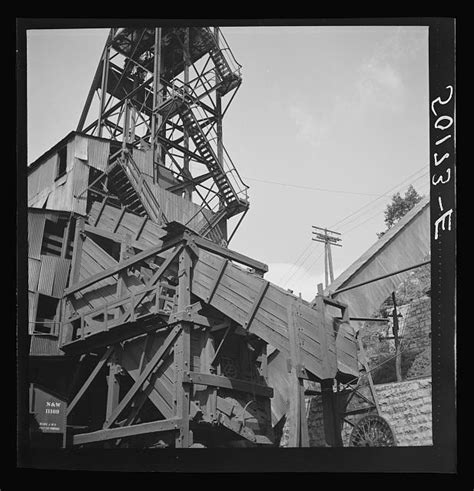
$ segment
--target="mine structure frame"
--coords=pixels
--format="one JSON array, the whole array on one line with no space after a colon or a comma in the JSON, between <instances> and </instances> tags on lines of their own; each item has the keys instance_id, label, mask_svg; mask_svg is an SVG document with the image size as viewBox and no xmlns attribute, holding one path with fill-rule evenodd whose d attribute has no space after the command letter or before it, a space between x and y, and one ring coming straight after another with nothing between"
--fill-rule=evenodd
<instances>
[{"instance_id":1,"label":"mine structure frame","mask_svg":"<svg viewBox=\"0 0 474 491\"><path fill-rule=\"evenodd\" d=\"M162 447L278 445L274 427L287 416L291 447L309 446L305 404L305 381L320 382L328 443L340 445L339 398L334 385L349 384L359 376L358 350L346 304L320 294L313 305L262 278L269 267L227 247L249 206L247 190L224 147L221 122L241 83L241 72L220 30L206 27L111 29L77 128L31 166L29 176L38 187L28 216L30 324L43 326L43 332L31 332L32 384L46 384L50 393L62 391L68 414L64 442L66 446ZM226 221L240 214L240 219L228 237ZM68 171L59 176L54 172L62 161ZM57 327L47 333L46 321ZM53 209L45 207L41 192ZM38 307L39 296L46 303Z\"/></svg>"},{"instance_id":2,"label":"mine structure frame","mask_svg":"<svg viewBox=\"0 0 474 491\"><path fill-rule=\"evenodd\" d=\"M241 67L236 61L220 29L203 27L168 28L167 27L137 29L121 28L111 29L78 124L77 131L118 142L116 154L109 164L119 161L121 169L115 169L101 181L115 192L113 181L119 179L120 170L131 174L146 196L144 200L153 200L152 194L139 179L139 173L131 153L132 148L148 149L153 155L155 183L165 176L174 181L168 190L198 204L215 215L197 232L214 239L230 241L224 234L217 232L219 224L236 215L247 212L249 206L247 189L223 144L222 120L241 83ZM148 207L135 203L135 209L139 212ZM161 212L159 219L166 223L166 217ZM234 229L231 238L240 224L240 219ZM204 219L208 216L203 210Z\"/></svg>"},{"instance_id":3,"label":"mine structure frame","mask_svg":"<svg viewBox=\"0 0 474 491\"><path fill-rule=\"evenodd\" d=\"M217 387L253 395L249 403L263 402L268 412L273 391L266 383L266 362L265 345L254 336L249 336L255 348L253 363L258 365L254 382L223 375L220 362L224 346L238 326L231 322L200 314L205 304L199 301L192 303L191 290L192 264L201 249L217 253L226 259L250 266L263 273L267 269L265 265L215 244L183 229L160 246L144 251L121 263L116 267L77 283L68 288L62 301L61 348L69 355L93 353L101 356L85 381L69 402L67 412L69 422L76 408L97 376L108 367L106 405L102 427L87 433L81 433L68 437L71 445L83 445L111 440L118 446L125 438L158 435L165 446L188 447L193 444L193 428L207 435L218 423L248 442L255 444L272 444L272 435L256 434L245 425L244 410L239 421L232 417L233 408L226 407L226 400L218 396ZM71 299L82 294L84 290L114 276L119 278L138 270L145 264L149 266L157 257L161 263L142 288L132 295L120 296L121 288L116 288L119 298L79 316L74 314ZM128 354L123 350L123 343L138 336L143 342L139 367L133 383L126 393L120 396L120 375L124 370L119 361ZM205 339L206 362L199 372L192 369L191 354L191 334L197 330ZM152 390L157 392L152 399L161 412L161 419L139 423L140 412ZM171 355L174 368L174 392L170 393L160 379L165 374L159 369ZM151 346L154 337L160 337L159 347L150 359L146 360L147 347ZM196 384L206 393L205 404L201 405L192 394ZM215 350L210 334L212 329L223 333ZM178 283L173 286L163 279L171 274L178 277ZM210 303L219 282L219 275L207 298ZM163 295L161 291L171 289L172 295ZM253 320L250 313L246 329ZM81 427L80 420L71 426ZM163 254L170 253L167 258L163 260ZM167 301L170 308L162 308Z\"/></svg>"}]
</instances>

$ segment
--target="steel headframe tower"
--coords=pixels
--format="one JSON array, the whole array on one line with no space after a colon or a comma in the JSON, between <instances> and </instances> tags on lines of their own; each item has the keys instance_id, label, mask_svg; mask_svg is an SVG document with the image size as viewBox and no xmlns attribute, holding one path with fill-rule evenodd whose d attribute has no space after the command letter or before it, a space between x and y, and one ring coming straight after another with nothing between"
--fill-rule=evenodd
<instances>
[{"instance_id":1,"label":"steel headframe tower","mask_svg":"<svg viewBox=\"0 0 474 491\"><path fill-rule=\"evenodd\" d=\"M329 286L328 277L328 270L329 272L329 278L331 283L334 281L333 266L331 249L331 245L342 247L342 244L338 244L338 242L342 241L342 238L333 236L336 235L340 236L341 234L337 232L326 229L328 228L323 228L314 226L313 227L316 231L313 230L313 241L324 243L325 247L325 287ZM319 233L317 230L323 231Z\"/></svg>"},{"instance_id":2,"label":"steel headframe tower","mask_svg":"<svg viewBox=\"0 0 474 491\"><path fill-rule=\"evenodd\" d=\"M129 167L127 174L140 173L131 156L133 148L145 149L153 154L153 181L176 195L200 205L206 224L198 233L218 242L229 242L249 207L247 190L223 144L222 120L241 83L241 65L237 63L219 28L197 27L159 27L155 28L111 28L76 131L116 141L109 163L109 171L96 191L119 195L112 170L114 163L128 161ZM226 220L243 212L230 237L226 237ZM166 217L162 214L157 221L166 221ZM136 212L133 207L130 202L130 210ZM221 231L219 236L215 237L216 231Z\"/></svg>"}]
</instances>

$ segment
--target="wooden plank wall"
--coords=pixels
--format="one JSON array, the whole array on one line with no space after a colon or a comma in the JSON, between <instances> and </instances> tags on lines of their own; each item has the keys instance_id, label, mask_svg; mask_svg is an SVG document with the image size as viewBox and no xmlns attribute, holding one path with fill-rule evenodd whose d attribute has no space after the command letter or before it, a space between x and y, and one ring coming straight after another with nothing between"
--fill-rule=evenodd
<instances>
[{"instance_id":1,"label":"wooden plank wall","mask_svg":"<svg viewBox=\"0 0 474 491\"><path fill-rule=\"evenodd\" d=\"M166 233L160 226L150 220L146 220L145 224L142 228L144 218L129 212L125 212L117 229L116 226L119 218L122 213L120 209L109 205L105 206L100 215L98 222L96 223L101 207L101 203L94 202L89 213L89 223L100 229L115 233L124 238L129 234L134 240L139 232L138 241L144 249L159 245L162 241L161 239Z\"/></svg>"},{"instance_id":2,"label":"wooden plank wall","mask_svg":"<svg viewBox=\"0 0 474 491\"><path fill-rule=\"evenodd\" d=\"M146 367L157 351L162 345L166 335L160 334L149 334L124 342L120 363L134 380L137 380L140 374ZM173 400L175 377L173 358L171 351L165 358L162 364L151 378L152 382L152 389L150 389L149 398L166 419L174 416L174 404Z\"/></svg>"},{"instance_id":3,"label":"wooden plank wall","mask_svg":"<svg viewBox=\"0 0 474 491\"><path fill-rule=\"evenodd\" d=\"M288 314L292 304L296 304L298 312L297 323L303 366L321 380L336 377L337 369L335 334L331 322L323 322L319 313L304 302L274 285L270 284L256 312L249 330L289 357L290 349L288 335ZM245 324L265 280L249 273L233 264L228 264L210 303L214 307L241 325ZM194 268L192 290L195 295L206 301L224 258L201 250Z\"/></svg>"}]
</instances>

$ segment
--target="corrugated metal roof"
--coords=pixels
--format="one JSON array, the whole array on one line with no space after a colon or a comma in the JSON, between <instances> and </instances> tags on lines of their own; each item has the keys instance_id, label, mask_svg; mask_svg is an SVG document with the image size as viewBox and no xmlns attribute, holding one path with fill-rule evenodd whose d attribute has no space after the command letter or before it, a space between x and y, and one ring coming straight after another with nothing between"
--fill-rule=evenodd
<instances>
[{"instance_id":1,"label":"corrugated metal roof","mask_svg":"<svg viewBox=\"0 0 474 491\"><path fill-rule=\"evenodd\" d=\"M69 271L71 261L68 259L58 258L56 263L56 267L53 288L53 296L58 298L62 297L65 288L66 288Z\"/></svg>"},{"instance_id":2,"label":"corrugated metal roof","mask_svg":"<svg viewBox=\"0 0 474 491\"><path fill-rule=\"evenodd\" d=\"M41 255L41 268L38 285L38 292L48 296L52 296L55 273L56 268L56 264L58 257L54 256L49 256Z\"/></svg>"},{"instance_id":3,"label":"corrugated metal roof","mask_svg":"<svg viewBox=\"0 0 474 491\"><path fill-rule=\"evenodd\" d=\"M41 214L32 213L28 213L28 258L40 259L41 248L42 244L43 237L45 224L45 215Z\"/></svg>"},{"instance_id":4,"label":"corrugated metal roof","mask_svg":"<svg viewBox=\"0 0 474 491\"><path fill-rule=\"evenodd\" d=\"M41 261L38 259L28 258L28 289L33 292L37 291L39 278L41 267Z\"/></svg>"}]
</instances>

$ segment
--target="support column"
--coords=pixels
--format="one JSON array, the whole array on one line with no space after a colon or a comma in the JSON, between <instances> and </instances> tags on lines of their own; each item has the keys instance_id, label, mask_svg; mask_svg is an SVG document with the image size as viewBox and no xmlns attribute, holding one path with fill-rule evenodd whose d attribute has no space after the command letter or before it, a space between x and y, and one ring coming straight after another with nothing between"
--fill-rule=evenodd
<instances>
[{"instance_id":1,"label":"support column","mask_svg":"<svg viewBox=\"0 0 474 491\"><path fill-rule=\"evenodd\" d=\"M217 144L217 156L220 163L223 168L224 153L223 150L223 138L222 119L223 121L222 112L222 103L221 96L218 90L215 91L216 95L216 122ZM217 47L219 50L219 29L214 27L214 33L216 41ZM216 79L220 78L217 68L215 69ZM223 202L221 199L220 208L224 206ZM227 236L223 238L227 241Z\"/></svg>"},{"instance_id":2,"label":"support column","mask_svg":"<svg viewBox=\"0 0 474 491\"><path fill-rule=\"evenodd\" d=\"M187 90L187 85L189 82L189 67L190 63L189 48L189 28L185 28L184 48L183 52L184 64L184 76L185 90ZM183 159L183 167L185 175L189 177L190 171L190 159L189 155L185 151ZM187 130L185 126L183 126L183 131L184 139L183 143L186 150L189 150L189 135ZM192 189L189 187L184 187L184 198L191 201L192 197Z\"/></svg>"},{"instance_id":3,"label":"support column","mask_svg":"<svg viewBox=\"0 0 474 491\"><path fill-rule=\"evenodd\" d=\"M100 137L102 137L103 129L103 115L105 107L105 100L107 96L108 75L109 69L110 46L108 41L103 54L102 61L102 78L100 99L99 108L99 112L97 134Z\"/></svg>"},{"instance_id":4,"label":"support column","mask_svg":"<svg viewBox=\"0 0 474 491\"><path fill-rule=\"evenodd\" d=\"M182 329L174 348L174 358L176 385L175 389L176 415L181 421L179 430L176 437L175 443L177 448L188 448L192 443L192 435L189 428L189 417L190 405L191 385L184 382L184 373L190 371L190 335L193 323L183 320L180 324ZM185 310L191 303L191 257L188 249L184 248L180 255L178 275L179 278L177 311L180 312Z\"/></svg>"},{"instance_id":5,"label":"support column","mask_svg":"<svg viewBox=\"0 0 474 491\"><path fill-rule=\"evenodd\" d=\"M158 143L157 132L161 124L162 118L156 111L162 100L161 88L162 90L161 79L161 28L155 28L154 55L153 82L153 111L151 117L151 143L154 167L154 182L158 184L159 169L157 163L161 163L161 145Z\"/></svg>"},{"instance_id":6,"label":"support column","mask_svg":"<svg viewBox=\"0 0 474 491\"><path fill-rule=\"evenodd\" d=\"M333 389L334 385L334 379L329 379L321 381L321 388L323 412L323 419L325 439L328 445L335 447L342 447L343 445L341 431L341 421L339 415L338 408L337 393L335 393Z\"/></svg>"},{"instance_id":7,"label":"support column","mask_svg":"<svg viewBox=\"0 0 474 491\"><path fill-rule=\"evenodd\" d=\"M119 404L119 398L120 384L119 386L118 376L120 372L120 364L119 366L116 352L114 352L110 359L108 363L107 388L107 395L106 416L104 425L107 424L108 420L113 412Z\"/></svg>"},{"instance_id":8,"label":"support column","mask_svg":"<svg viewBox=\"0 0 474 491\"><path fill-rule=\"evenodd\" d=\"M288 329L290 345L290 358L289 362L290 368L290 401L289 422L290 428L288 445L291 447L309 447L309 441L307 421L305 407L304 384L304 380L301 373L301 356L299 336L298 317L298 305L293 301L289 310L288 325Z\"/></svg>"}]
</instances>

